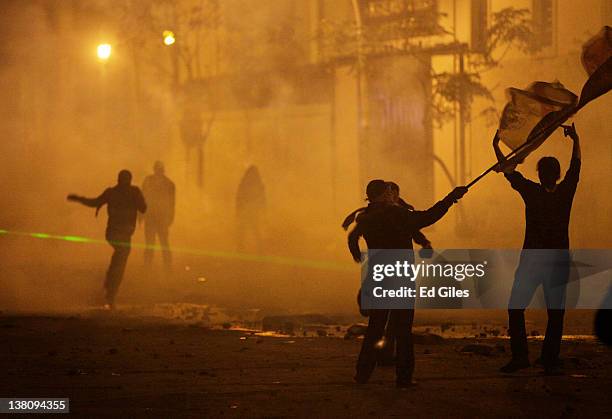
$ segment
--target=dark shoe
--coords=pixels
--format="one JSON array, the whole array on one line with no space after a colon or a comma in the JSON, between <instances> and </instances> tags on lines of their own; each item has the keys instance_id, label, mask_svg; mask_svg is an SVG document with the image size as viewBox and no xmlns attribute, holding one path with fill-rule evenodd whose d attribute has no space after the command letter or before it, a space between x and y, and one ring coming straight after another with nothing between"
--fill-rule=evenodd
<instances>
[{"instance_id":1,"label":"dark shoe","mask_svg":"<svg viewBox=\"0 0 612 419\"><path fill-rule=\"evenodd\" d=\"M409 388L414 387L418 384L417 383L415 380L411 379L400 379L396 380L396 387L399 388Z\"/></svg>"},{"instance_id":2,"label":"dark shoe","mask_svg":"<svg viewBox=\"0 0 612 419\"><path fill-rule=\"evenodd\" d=\"M517 371L522 369L529 368L530 364L528 360L526 359L512 359L512 360L502 367L500 368L500 372L505 373L513 373Z\"/></svg>"}]
</instances>

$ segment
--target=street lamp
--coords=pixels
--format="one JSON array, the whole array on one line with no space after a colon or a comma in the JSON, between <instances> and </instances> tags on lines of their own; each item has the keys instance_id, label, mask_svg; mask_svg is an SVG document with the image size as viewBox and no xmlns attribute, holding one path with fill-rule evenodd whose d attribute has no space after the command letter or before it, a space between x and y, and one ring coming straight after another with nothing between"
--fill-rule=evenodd
<instances>
[{"instance_id":1,"label":"street lamp","mask_svg":"<svg viewBox=\"0 0 612 419\"><path fill-rule=\"evenodd\" d=\"M112 48L110 44L106 43L102 43L97 46L97 55L100 60L106 61L110 57L112 50Z\"/></svg>"},{"instance_id":2,"label":"street lamp","mask_svg":"<svg viewBox=\"0 0 612 419\"><path fill-rule=\"evenodd\" d=\"M175 36L173 32L169 30L165 30L162 34L163 39L163 43L167 46L173 45L175 42L176 41Z\"/></svg>"},{"instance_id":3,"label":"street lamp","mask_svg":"<svg viewBox=\"0 0 612 419\"><path fill-rule=\"evenodd\" d=\"M173 88L176 89L178 86L180 77L179 74L179 62L178 64L179 56L179 51L176 46L169 50L171 59L172 67ZM162 38L164 45L169 47L175 44L176 40L174 32L170 30L164 30L162 33Z\"/></svg>"}]
</instances>

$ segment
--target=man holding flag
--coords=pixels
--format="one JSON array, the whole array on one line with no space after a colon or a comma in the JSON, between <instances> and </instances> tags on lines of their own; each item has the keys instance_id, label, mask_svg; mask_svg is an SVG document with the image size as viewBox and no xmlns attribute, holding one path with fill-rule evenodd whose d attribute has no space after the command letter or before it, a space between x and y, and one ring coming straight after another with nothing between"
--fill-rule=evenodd
<instances>
[{"instance_id":1,"label":"man holding flag","mask_svg":"<svg viewBox=\"0 0 612 419\"><path fill-rule=\"evenodd\" d=\"M579 98L557 81L552 83L536 82L524 90L513 88L508 89L509 102L504 109L493 144L498 163L492 166L468 184L468 189L491 171L503 172L513 188L519 192L525 203L526 222L525 237L519 265L516 272L509 304L509 330L511 338L512 360L501 368L502 372L509 373L529 367L528 351L524 317L524 310L529 304L539 284L543 284L548 313L548 322L541 360L547 374L555 373L559 365L558 359L563 326L566 288L570 267L568 227L573 199L579 178L581 160L579 139L574 126L561 125L588 103L612 90L612 28L605 26L599 33L583 45L582 62L589 77L583 87ZM565 136L569 136L574 142L571 163L564 179L559 184L560 164L555 157L544 157L538 163L539 184L528 180L515 170L531 152L538 148L558 127L563 127ZM513 151L505 157L499 148L500 140Z\"/></svg>"},{"instance_id":2,"label":"man holding flag","mask_svg":"<svg viewBox=\"0 0 612 419\"><path fill-rule=\"evenodd\" d=\"M509 331L511 340L512 360L500 369L505 373L511 373L530 366L525 326L524 311L529 304L538 286L542 283L548 311L548 321L541 359L546 374L555 374L559 366L559 356L563 325L566 287L570 268L568 227L573 199L578 184L581 161L579 138L573 125L563 126L565 135L573 139L573 150L570 166L563 180L557 183L560 177L560 164L555 157L544 157L539 160L537 167L540 183L536 183L525 178L516 170L517 161L508 162L499 147L500 136L496 134L493 144L499 163L499 170L504 172L513 189L519 192L525 203L526 223L523 251L516 273L509 304Z\"/></svg>"}]
</instances>

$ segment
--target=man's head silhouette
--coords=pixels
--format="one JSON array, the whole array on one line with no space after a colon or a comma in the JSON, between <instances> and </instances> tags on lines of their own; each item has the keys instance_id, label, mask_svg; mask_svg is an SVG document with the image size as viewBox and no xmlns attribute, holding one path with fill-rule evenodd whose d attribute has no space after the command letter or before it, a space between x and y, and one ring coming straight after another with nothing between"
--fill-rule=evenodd
<instances>
[{"instance_id":1,"label":"man's head silhouette","mask_svg":"<svg viewBox=\"0 0 612 419\"><path fill-rule=\"evenodd\" d=\"M371 202L376 202L381 201L385 199L387 190L388 188L387 184L384 180L376 179L369 182L366 188L366 192L367 200Z\"/></svg>"},{"instance_id":2,"label":"man's head silhouette","mask_svg":"<svg viewBox=\"0 0 612 419\"><path fill-rule=\"evenodd\" d=\"M132 176L131 172L125 169L119 172L117 181L119 186L128 186L130 185L132 180Z\"/></svg>"},{"instance_id":3,"label":"man's head silhouette","mask_svg":"<svg viewBox=\"0 0 612 419\"><path fill-rule=\"evenodd\" d=\"M538 161L537 168L538 173L540 182L544 187L549 189L554 187L557 181L560 177L560 166L559 162L556 158L552 157L543 157Z\"/></svg>"},{"instance_id":4,"label":"man's head silhouette","mask_svg":"<svg viewBox=\"0 0 612 419\"><path fill-rule=\"evenodd\" d=\"M153 169L155 174L159 175L164 174L164 166L163 162L159 161L156 161L154 164Z\"/></svg>"}]
</instances>

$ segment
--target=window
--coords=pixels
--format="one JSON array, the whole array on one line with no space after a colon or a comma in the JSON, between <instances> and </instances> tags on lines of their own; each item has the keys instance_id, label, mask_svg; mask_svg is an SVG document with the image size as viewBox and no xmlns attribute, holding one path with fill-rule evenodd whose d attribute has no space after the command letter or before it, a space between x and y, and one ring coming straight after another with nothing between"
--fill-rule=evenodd
<instances>
[{"instance_id":1,"label":"window","mask_svg":"<svg viewBox=\"0 0 612 419\"><path fill-rule=\"evenodd\" d=\"M555 9L553 0L533 0L532 5L533 30L540 47L545 48L554 46L554 15Z\"/></svg>"},{"instance_id":2,"label":"window","mask_svg":"<svg viewBox=\"0 0 612 419\"><path fill-rule=\"evenodd\" d=\"M471 47L474 52L484 52L487 41L487 31L488 13L487 0L471 0Z\"/></svg>"}]
</instances>

